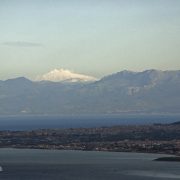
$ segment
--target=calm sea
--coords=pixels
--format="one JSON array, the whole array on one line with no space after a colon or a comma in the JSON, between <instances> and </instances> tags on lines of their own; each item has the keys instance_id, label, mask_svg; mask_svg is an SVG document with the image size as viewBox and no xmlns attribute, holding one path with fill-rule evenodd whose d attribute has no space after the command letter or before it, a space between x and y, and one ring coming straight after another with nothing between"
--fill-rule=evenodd
<instances>
[{"instance_id":1,"label":"calm sea","mask_svg":"<svg viewBox=\"0 0 180 180\"><path fill-rule=\"evenodd\" d=\"M178 121L180 121L180 115L81 115L77 116L71 115L72 116L69 115L65 116L0 116L0 130L27 130L43 128L66 128L87 127L99 127L104 126L123 125L140 125L144 124L163 123L170 123Z\"/></svg>"},{"instance_id":2,"label":"calm sea","mask_svg":"<svg viewBox=\"0 0 180 180\"><path fill-rule=\"evenodd\" d=\"M0 179L5 180L180 180L180 163L176 162L159 162L152 160L163 155L152 154L130 153L101 152L93 152L71 151L45 150L32 150L26 149L22 150L14 149L0 149Z\"/></svg>"}]
</instances>

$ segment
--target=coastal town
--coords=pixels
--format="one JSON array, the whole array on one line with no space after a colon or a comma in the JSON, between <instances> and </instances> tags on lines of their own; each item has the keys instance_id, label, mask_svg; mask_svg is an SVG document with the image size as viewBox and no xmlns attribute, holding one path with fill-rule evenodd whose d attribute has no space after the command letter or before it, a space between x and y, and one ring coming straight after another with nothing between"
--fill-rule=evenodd
<instances>
[{"instance_id":1,"label":"coastal town","mask_svg":"<svg viewBox=\"0 0 180 180\"><path fill-rule=\"evenodd\" d=\"M91 151L102 151L125 152L132 152L155 153L160 153L167 154L180 155L180 123L173 124L162 124L130 126L115 126L111 127L91 128L84 128L54 129L40 129L28 131L0 131L0 148L19 148L42 149L74 150Z\"/></svg>"}]
</instances>

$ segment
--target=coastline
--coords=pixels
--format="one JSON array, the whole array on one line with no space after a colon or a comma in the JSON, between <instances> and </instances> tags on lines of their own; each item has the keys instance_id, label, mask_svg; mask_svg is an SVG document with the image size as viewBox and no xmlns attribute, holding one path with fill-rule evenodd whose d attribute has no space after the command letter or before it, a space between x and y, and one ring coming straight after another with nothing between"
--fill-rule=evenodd
<instances>
[{"instance_id":1,"label":"coastline","mask_svg":"<svg viewBox=\"0 0 180 180\"><path fill-rule=\"evenodd\" d=\"M96 150L88 150L72 149L59 149L43 148L34 148L22 147L24 148L16 147L0 147L0 151L3 150L36 150L34 151L39 150L37 151L41 150L48 151L65 152L86 152L103 153L122 153L137 154L158 155L162 156L163 157L159 157L163 159L156 158L158 159L154 159L154 161L165 161L165 158L176 158L180 159L180 156L178 155L165 153L161 153L157 152L158 153L152 152L148 152L132 151L109 151L105 150L107 151L102 150L104 151Z\"/></svg>"},{"instance_id":2,"label":"coastline","mask_svg":"<svg viewBox=\"0 0 180 180\"><path fill-rule=\"evenodd\" d=\"M177 156L173 157L161 157L154 160L155 161L159 161L172 162L180 162L180 156Z\"/></svg>"}]
</instances>

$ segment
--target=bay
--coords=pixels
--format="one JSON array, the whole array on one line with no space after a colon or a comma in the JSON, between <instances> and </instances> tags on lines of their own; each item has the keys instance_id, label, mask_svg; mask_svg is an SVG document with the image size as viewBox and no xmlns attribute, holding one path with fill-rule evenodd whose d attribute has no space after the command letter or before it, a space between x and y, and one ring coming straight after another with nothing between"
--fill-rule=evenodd
<instances>
[{"instance_id":1,"label":"bay","mask_svg":"<svg viewBox=\"0 0 180 180\"><path fill-rule=\"evenodd\" d=\"M173 180L180 179L180 162L162 162L152 161L156 158L166 156L164 155L155 154L133 153L109 152L96 152L74 151L46 150L22 149L2 148L4 149L0 149L0 165L2 169L0 173L0 179L7 180L48 180L115 180Z\"/></svg>"}]
</instances>

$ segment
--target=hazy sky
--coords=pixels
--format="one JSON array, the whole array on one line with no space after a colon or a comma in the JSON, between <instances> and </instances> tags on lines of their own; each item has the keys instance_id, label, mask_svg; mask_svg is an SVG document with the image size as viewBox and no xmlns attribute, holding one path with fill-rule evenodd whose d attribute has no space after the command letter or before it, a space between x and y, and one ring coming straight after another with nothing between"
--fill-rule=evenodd
<instances>
[{"instance_id":1,"label":"hazy sky","mask_svg":"<svg viewBox=\"0 0 180 180\"><path fill-rule=\"evenodd\" d=\"M92 75L99 77L114 72L126 69L130 70L139 71L146 69L180 69L180 0L11 0L0 0L0 79L4 79L17 76L26 76L32 78L56 68L63 68L73 70L77 72Z\"/></svg>"}]
</instances>

